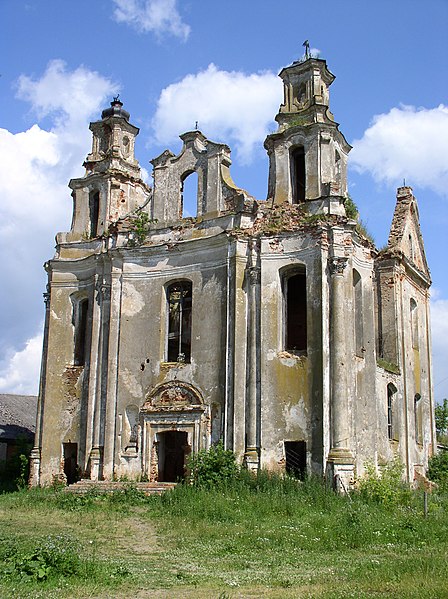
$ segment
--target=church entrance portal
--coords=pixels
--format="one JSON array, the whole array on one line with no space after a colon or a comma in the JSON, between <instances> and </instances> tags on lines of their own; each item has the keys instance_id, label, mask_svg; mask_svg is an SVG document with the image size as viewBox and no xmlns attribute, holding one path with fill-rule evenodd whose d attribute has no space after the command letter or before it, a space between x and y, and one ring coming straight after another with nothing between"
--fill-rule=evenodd
<instances>
[{"instance_id":1,"label":"church entrance portal","mask_svg":"<svg viewBox=\"0 0 448 599\"><path fill-rule=\"evenodd\" d=\"M186 450L188 442L187 436L187 432L175 431L170 431L159 433L159 467L158 480L162 482L176 482L183 479L185 474L185 462Z\"/></svg>"}]
</instances>

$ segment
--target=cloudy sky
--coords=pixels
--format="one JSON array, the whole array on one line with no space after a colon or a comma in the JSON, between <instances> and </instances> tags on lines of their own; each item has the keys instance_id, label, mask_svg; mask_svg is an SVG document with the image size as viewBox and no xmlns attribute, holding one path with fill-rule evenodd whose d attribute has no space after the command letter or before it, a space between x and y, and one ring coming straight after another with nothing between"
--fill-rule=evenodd
<instances>
[{"instance_id":1,"label":"cloudy sky","mask_svg":"<svg viewBox=\"0 0 448 599\"><path fill-rule=\"evenodd\" d=\"M282 0L227 0L223 2L201 0L0 0L0 269L0 392L37 393L45 281L42 264L53 255L55 233L70 228L72 204L67 184L69 179L83 174L82 163L90 148L89 121L98 119L114 93L120 93L133 123L140 127L137 152L141 165L150 171L148 161L169 146L175 152L180 149L179 134L194 128L196 120L205 136L232 146L234 181L260 199L266 198L267 160L263 145L264 136L276 129L273 120L283 96L278 71L302 55L305 38L317 49L337 78L331 89L331 108L352 148L349 177L350 192L379 248L386 242L395 202L395 189L404 183L412 186L419 203L421 224L433 281L432 304L435 398L448 397L448 267L444 243L448 226L448 98L447 65L448 53L448 2L444 0L380 0L360 2L356 0Z\"/></svg>"}]
</instances>

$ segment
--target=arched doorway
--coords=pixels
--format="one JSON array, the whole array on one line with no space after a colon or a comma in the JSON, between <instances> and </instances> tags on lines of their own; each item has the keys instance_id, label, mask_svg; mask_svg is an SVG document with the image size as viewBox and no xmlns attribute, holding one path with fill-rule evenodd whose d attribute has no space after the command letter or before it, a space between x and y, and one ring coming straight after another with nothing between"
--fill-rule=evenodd
<instances>
[{"instance_id":1,"label":"arched doorway","mask_svg":"<svg viewBox=\"0 0 448 599\"><path fill-rule=\"evenodd\" d=\"M201 393L190 384L180 381L170 381L154 388L148 395L146 401L140 410L140 415L142 430L142 451L143 455L142 472L152 481L174 482L185 477L186 458L191 453L195 453L205 446L210 419L209 408L204 404Z\"/></svg>"},{"instance_id":2,"label":"arched doorway","mask_svg":"<svg viewBox=\"0 0 448 599\"><path fill-rule=\"evenodd\" d=\"M162 482L176 482L183 479L185 474L185 464L186 452L188 441L187 436L187 432L170 430L158 434L159 442L159 465L158 480Z\"/></svg>"}]
</instances>

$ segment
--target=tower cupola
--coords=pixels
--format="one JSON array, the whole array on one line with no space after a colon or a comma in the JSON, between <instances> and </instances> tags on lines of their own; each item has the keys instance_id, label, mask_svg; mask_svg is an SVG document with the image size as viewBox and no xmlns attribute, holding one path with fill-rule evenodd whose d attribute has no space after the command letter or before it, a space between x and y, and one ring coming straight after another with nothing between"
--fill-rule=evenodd
<instances>
[{"instance_id":1,"label":"tower cupola","mask_svg":"<svg viewBox=\"0 0 448 599\"><path fill-rule=\"evenodd\" d=\"M336 77L328 70L325 60L311 57L307 54L304 60L296 61L279 73L284 85L284 99L275 118L279 126L277 132L266 137L265 146L269 156L269 173L268 196L277 203L305 204L310 212L321 212L344 215L345 211L343 203L347 193L347 157L351 148L340 131L330 110L329 88Z\"/></svg>"},{"instance_id":2,"label":"tower cupola","mask_svg":"<svg viewBox=\"0 0 448 599\"><path fill-rule=\"evenodd\" d=\"M279 74L284 86L284 102L280 106L276 120L281 127L286 126L300 115L309 123L316 122L335 121L329 109L329 87L336 77L328 69L325 60L310 58L304 61L296 61L291 65L283 69Z\"/></svg>"},{"instance_id":3,"label":"tower cupola","mask_svg":"<svg viewBox=\"0 0 448 599\"><path fill-rule=\"evenodd\" d=\"M115 96L110 104L110 107L103 110L101 116L103 120L109 118L107 117L115 116L123 118L127 121L129 121L130 116L129 112L123 109L123 103L119 100L119 96Z\"/></svg>"},{"instance_id":4,"label":"tower cupola","mask_svg":"<svg viewBox=\"0 0 448 599\"><path fill-rule=\"evenodd\" d=\"M92 151L87 155L84 165L86 170L84 177L73 179L69 182L74 202L74 207L71 231L59 240L76 241L84 239L94 239L106 233L111 224L140 208L147 205L150 193L150 189L142 179L140 166L135 157L135 140L140 130L129 122L130 116L117 96L113 98L110 106L102 111L101 120L90 123L92 134Z\"/></svg>"},{"instance_id":5,"label":"tower cupola","mask_svg":"<svg viewBox=\"0 0 448 599\"><path fill-rule=\"evenodd\" d=\"M138 177L140 170L134 155L135 139L140 130L129 122L130 114L123 108L123 104L116 95L110 103L110 107L103 110L100 121L96 121L90 124L90 129L93 133L92 146L92 151L87 157L84 165L88 173L98 171L103 172L107 167L125 171Z\"/></svg>"}]
</instances>

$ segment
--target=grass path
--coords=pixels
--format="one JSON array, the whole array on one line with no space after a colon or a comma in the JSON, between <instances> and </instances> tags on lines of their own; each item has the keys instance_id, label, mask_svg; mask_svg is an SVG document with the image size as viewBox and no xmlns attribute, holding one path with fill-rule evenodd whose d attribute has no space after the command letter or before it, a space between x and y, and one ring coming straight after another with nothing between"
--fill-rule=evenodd
<instances>
[{"instance_id":1,"label":"grass path","mask_svg":"<svg viewBox=\"0 0 448 599\"><path fill-rule=\"evenodd\" d=\"M187 489L177 490L162 498L145 498L137 494L108 496L71 497L51 491L23 492L0 496L0 599L18 598L97 599L115 598L224 599L257 598L288 599L293 598L355 599L371 598L448 599L448 502L446 497L431 497L429 518L423 518L418 497L410 497L408 505L386 506L368 504L357 499L349 502L321 489L251 491L242 489L224 492ZM58 555L62 568L73 563L79 570L63 574L54 569L42 583L20 570L20 564L29 562L38 545L59 538Z\"/></svg>"}]
</instances>

